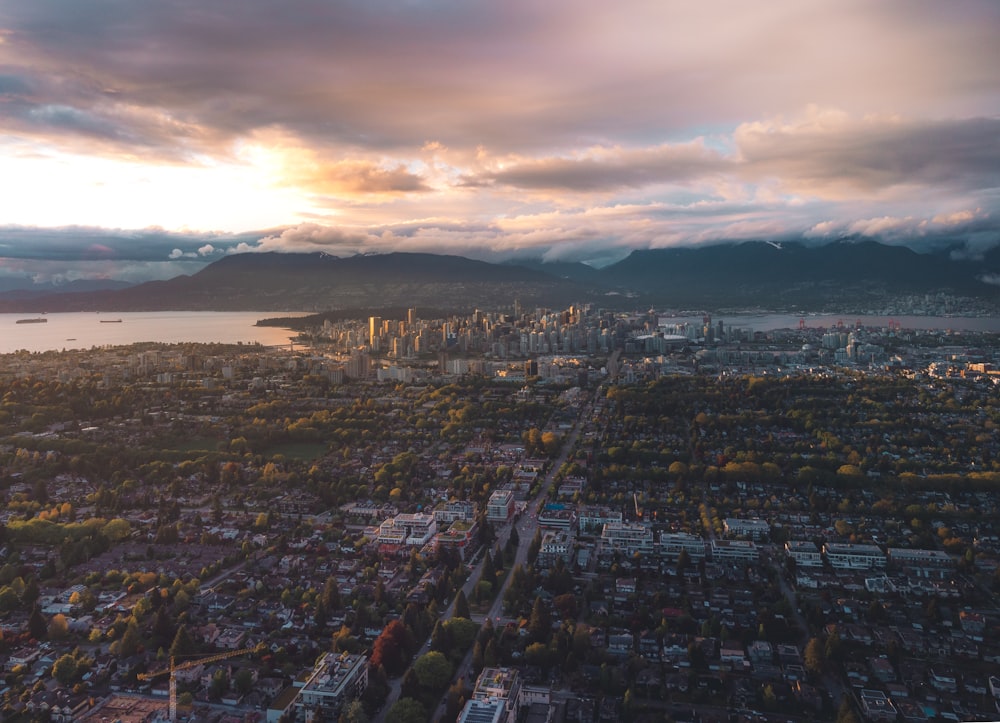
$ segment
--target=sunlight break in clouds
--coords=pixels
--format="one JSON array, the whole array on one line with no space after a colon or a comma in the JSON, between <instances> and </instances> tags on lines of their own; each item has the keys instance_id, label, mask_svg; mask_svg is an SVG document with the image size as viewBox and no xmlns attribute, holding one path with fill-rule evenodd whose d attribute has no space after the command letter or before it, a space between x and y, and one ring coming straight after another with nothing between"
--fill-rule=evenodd
<instances>
[{"instance_id":1,"label":"sunlight break in clouds","mask_svg":"<svg viewBox=\"0 0 1000 723\"><path fill-rule=\"evenodd\" d=\"M612 260L634 249L754 238L823 240L860 235L910 245L957 244L973 255L1000 241L1000 5L992 0L959 0L945 4L921 0L779 0L750 6L740 0L628 0L614 4L592 0L481 2L379 0L373 3L248 0L77 3L73 0L9 0L0 6L0 255L43 262L57 235L62 263L87 260L93 235L109 237L108 264L161 278L240 250L431 251L499 258L530 254L563 259Z\"/></svg>"}]
</instances>

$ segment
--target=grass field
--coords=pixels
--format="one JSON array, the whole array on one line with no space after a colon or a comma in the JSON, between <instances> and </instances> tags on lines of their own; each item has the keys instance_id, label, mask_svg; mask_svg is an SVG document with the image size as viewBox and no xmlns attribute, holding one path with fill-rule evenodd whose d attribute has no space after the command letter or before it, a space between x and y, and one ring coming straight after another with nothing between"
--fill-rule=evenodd
<instances>
[{"instance_id":1,"label":"grass field","mask_svg":"<svg viewBox=\"0 0 1000 723\"><path fill-rule=\"evenodd\" d=\"M193 438L186 438L170 445L169 449L181 452L215 452L219 451L219 447L220 439L208 437L197 437Z\"/></svg>"},{"instance_id":2,"label":"grass field","mask_svg":"<svg viewBox=\"0 0 1000 723\"><path fill-rule=\"evenodd\" d=\"M327 451L327 447L324 443L308 442L301 443L288 443L276 445L265 448L262 452L264 457L272 457L279 454L289 459L308 461L316 459L324 455Z\"/></svg>"}]
</instances>

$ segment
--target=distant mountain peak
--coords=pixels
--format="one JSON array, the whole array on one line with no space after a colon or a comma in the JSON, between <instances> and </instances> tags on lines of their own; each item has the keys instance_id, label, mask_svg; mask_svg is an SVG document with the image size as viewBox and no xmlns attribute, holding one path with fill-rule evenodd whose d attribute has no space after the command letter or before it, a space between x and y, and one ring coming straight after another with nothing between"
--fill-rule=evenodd
<instances>
[{"instance_id":1,"label":"distant mountain peak","mask_svg":"<svg viewBox=\"0 0 1000 723\"><path fill-rule=\"evenodd\" d=\"M616 263L599 269L581 263L522 258L496 264L455 255L402 252L369 252L341 258L325 252L299 253L264 252L226 255L194 274L118 290L77 288L78 293L33 292L29 300L24 289L0 290L0 311L73 311L204 310L323 311L347 309L421 306L459 311L471 308L512 308L516 298L524 307L594 302L621 306L723 309L754 308L776 310L845 311L882 308L899 297L937 293L977 300L979 310L1000 304L1000 251L988 251L979 257L957 257L941 251L920 254L906 247L853 237L821 245L796 241L759 240L688 247L637 250Z\"/></svg>"}]
</instances>

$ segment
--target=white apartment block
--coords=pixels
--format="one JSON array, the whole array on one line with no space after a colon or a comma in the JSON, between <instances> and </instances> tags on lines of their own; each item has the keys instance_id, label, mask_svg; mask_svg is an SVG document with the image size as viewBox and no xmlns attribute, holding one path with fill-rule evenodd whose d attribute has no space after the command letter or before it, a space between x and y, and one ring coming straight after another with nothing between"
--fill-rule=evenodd
<instances>
[{"instance_id":1,"label":"white apartment block","mask_svg":"<svg viewBox=\"0 0 1000 723\"><path fill-rule=\"evenodd\" d=\"M749 541L731 540L713 540L711 545L713 561L730 562L756 562L759 558L759 550L754 542Z\"/></svg>"},{"instance_id":2,"label":"white apartment block","mask_svg":"<svg viewBox=\"0 0 1000 723\"><path fill-rule=\"evenodd\" d=\"M486 518L492 522L506 523L511 518L514 508L514 497L512 491L508 490L495 490L490 497L487 506Z\"/></svg>"},{"instance_id":3,"label":"white apartment block","mask_svg":"<svg viewBox=\"0 0 1000 723\"><path fill-rule=\"evenodd\" d=\"M512 723L516 720L522 706L521 685L518 670L506 668L484 668L477 679L472 696L460 715L459 719L473 723L497 723L501 721Z\"/></svg>"},{"instance_id":4,"label":"white apartment block","mask_svg":"<svg viewBox=\"0 0 1000 723\"><path fill-rule=\"evenodd\" d=\"M610 522L604 525L601 538L602 545L606 548L625 553L630 556L637 552L641 554L652 554L655 549L652 529L640 523Z\"/></svg>"},{"instance_id":5,"label":"white apartment block","mask_svg":"<svg viewBox=\"0 0 1000 723\"><path fill-rule=\"evenodd\" d=\"M769 523L758 518L743 519L733 518L726 518L724 524L726 535L732 537L745 537L755 541L759 540L770 533L770 527Z\"/></svg>"},{"instance_id":6,"label":"white apartment block","mask_svg":"<svg viewBox=\"0 0 1000 723\"><path fill-rule=\"evenodd\" d=\"M377 540L378 544L417 546L422 546L428 543L437 531L437 524L433 514L415 513L402 513L393 518L390 518L381 523Z\"/></svg>"},{"instance_id":7,"label":"white apartment block","mask_svg":"<svg viewBox=\"0 0 1000 723\"><path fill-rule=\"evenodd\" d=\"M700 537L687 533L663 533L660 538L659 547L660 555L667 560L676 560L681 551L686 552L689 558L696 561L705 558L707 553L705 540Z\"/></svg>"},{"instance_id":8,"label":"white apartment block","mask_svg":"<svg viewBox=\"0 0 1000 723\"><path fill-rule=\"evenodd\" d=\"M823 551L827 559L835 569L881 569L886 567L886 556L879 547L873 545L841 543L828 543L824 545Z\"/></svg>"},{"instance_id":9,"label":"white apartment block","mask_svg":"<svg viewBox=\"0 0 1000 723\"><path fill-rule=\"evenodd\" d=\"M806 540L798 540L785 542L785 551L787 556L795 560L797 567L822 567L823 563L821 552L814 542Z\"/></svg>"},{"instance_id":10,"label":"white apartment block","mask_svg":"<svg viewBox=\"0 0 1000 723\"><path fill-rule=\"evenodd\" d=\"M623 523L623 518L621 510L614 511L606 507L594 506L580 506L578 513L578 527L581 532L595 532L603 530L604 526L609 523Z\"/></svg>"},{"instance_id":11,"label":"white apartment block","mask_svg":"<svg viewBox=\"0 0 1000 723\"><path fill-rule=\"evenodd\" d=\"M475 519L476 509L474 502L455 500L443 503L433 510L434 519L439 523L449 524L457 520L462 520L471 521Z\"/></svg>"},{"instance_id":12,"label":"white apartment block","mask_svg":"<svg viewBox=\"0 0 1000 723\"><path fill-rule=\"evenodd\" d=\"M564 530L548 530L543 535L538 555L538 562L540 566L548 567L555 564L556 559L560 559L565 563L569 563L572 557L573 541L569 533Z\"/></svg>"},{"instance_id":13,"label":"white apartment block","mask_svg":"<svg viewBox=\"0 0 1000 723\"><path fill-rule=\"evenodd\" d=\"M943 551L935 550L896 548L888 548L887 553L888 560L895 566L920 570L942 570L954 568L956 564L955 559Z\"/></svg>"},{"instance_id":14,"label":"white apartment block","mask_svg":"<svg viewBox=\"0 0 1000 723\"><path fill-rule=\"evenodd\" d=\"M360 697L366 688L368 681L368 661L365 655L357 655L328 653L321 657L310 676L298 691L294 701L286 710L292 713L291 719L297 722L313 720L336 720L346 704Z\"/></svg>"}]
</instances>

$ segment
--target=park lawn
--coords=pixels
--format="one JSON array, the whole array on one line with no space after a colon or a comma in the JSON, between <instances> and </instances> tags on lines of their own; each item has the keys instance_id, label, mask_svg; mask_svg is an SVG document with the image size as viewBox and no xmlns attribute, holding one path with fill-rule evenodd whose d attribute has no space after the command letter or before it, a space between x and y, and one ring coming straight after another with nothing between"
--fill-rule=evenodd
<instances>
[{"instance_id":1,"label":"park lawn","mask_svg":"<svg viewBox=\"0 0 1000 723\"><path fill-rule=\"evenodd\" d=\"M279 454L284 456L284 458L305 461L311 461L323 456L327 451L327 445L323 443L313 442L291 442L287 443L266 447L262 452L264 457L269 458Z\"/></svg>"},{"instance_id":2,"label":"park lawn","mask_svg":"<svg viewBox=\"0 0 1000 723\"><path fill-rule=\"evenodd\" d=\"M192 438L185 438L170 444L168 448L178 452L218 452L219 448L220 438L206 437L194 437Z\"/></svg>"}]
</instances>

